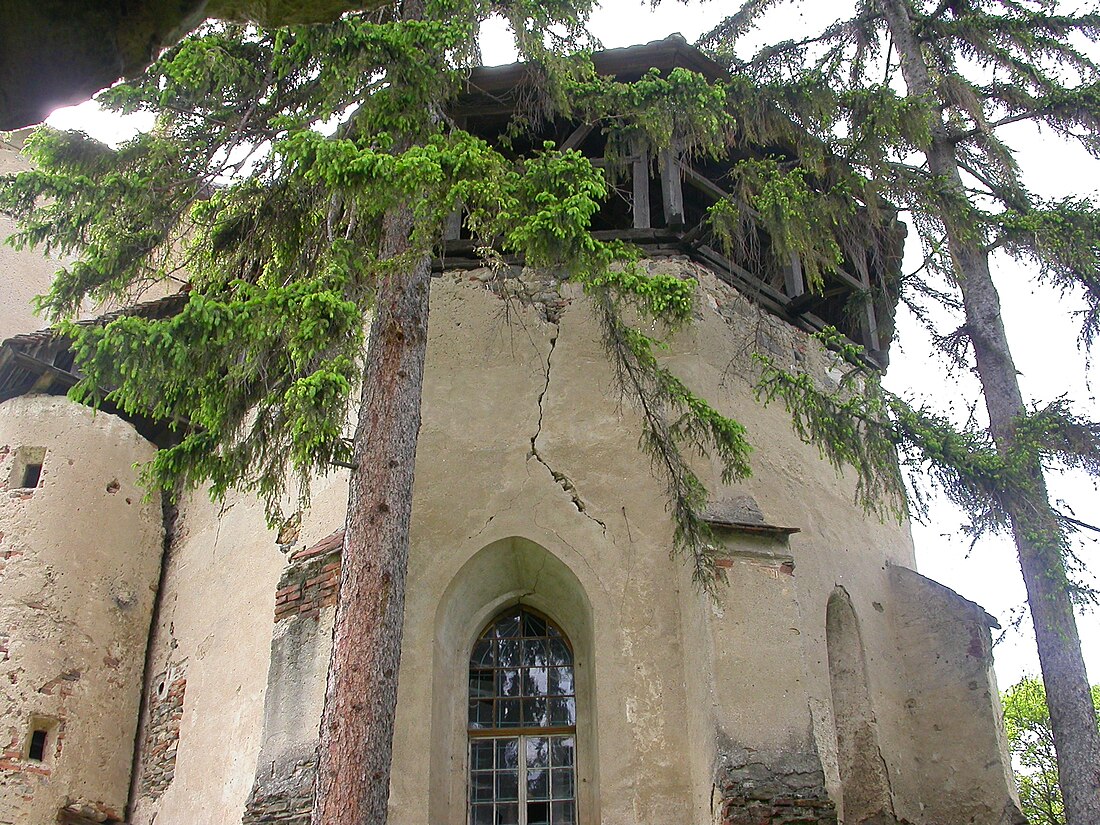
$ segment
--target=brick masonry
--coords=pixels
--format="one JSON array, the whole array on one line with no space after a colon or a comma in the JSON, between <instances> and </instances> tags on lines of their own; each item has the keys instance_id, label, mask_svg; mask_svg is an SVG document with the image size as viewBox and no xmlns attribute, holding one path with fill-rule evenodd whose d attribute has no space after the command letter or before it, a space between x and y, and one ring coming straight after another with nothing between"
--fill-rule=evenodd
<instances>
[{"instance_id":1,"label":"brick masonry","mask_svg":"<svg viewBox=\"0 0 1100 825\"><path fill-rule=\"evenodd\" d=\"M154 683L154 689L145 734L141 771L140 795L155 799L165 792L173 779L183 714L186 679L181 665L177 664L158 676Z\"/></svg>"},{"instance_id":2,"label":"brick masonry","mask_svg":"<svg viewBox=\"0 0 1100 825\"><path fill-rule=\"evenodd\" d=\"M286 680L288 671L300 673L298 656L304 650L316 647L321 610L336 603L344 532L341 528L313 544L290 553L287 567L278 583L275 595L274 621L277 627L272 646L272 667L268 679ZM308 825L312 810L314 778L317 764L316 739L311 739L261 754L253 788L248 799L242 825ZM267 700L274 700L288 685L269 682Z\"/></svg>"},{"instance_id":3,"label":"brick masonry","mask_svg":"<svg viewBox=\"0 0 1100 825\"><path fill-rule=\"evenodd\" d=\"M342 548L344 531L340 529L311 546L292 553L289 558L290 563L279 581L275 596L275 623L300 616L310 618L318 618L321 609L335 604L340 573L340 553Z\"/></svg>"}]
</instances>

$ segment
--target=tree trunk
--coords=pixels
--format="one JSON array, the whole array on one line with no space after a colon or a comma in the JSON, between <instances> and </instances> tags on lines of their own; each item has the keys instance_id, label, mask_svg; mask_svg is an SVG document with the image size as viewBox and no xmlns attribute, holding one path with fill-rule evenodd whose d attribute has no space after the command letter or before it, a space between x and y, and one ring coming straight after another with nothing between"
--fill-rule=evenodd
<instances>
[{"instance_id":1,"label":"tree trunk","mask_svg":"<svg viewBox=\"0 0 1100 825\"><path fill-rule=\"evenodd\" d=\"M357 428L333 643L320 736L312 825L383 825L386 821L404 606L415 454L420 424L420 406L427 338L430 258L417 253L407 266L399 264L381 280L370 337ZM408 207L389 210L383 222L382 258L395 260L408 255L413 216Z\"/></svg>"},{"instance_id":2,"label":"tree trunk","mask_svg":"<svg viewBox=\"0 0 1100 825\"><path fill-rule=\"evenodd\" d=\"M1026 410L1001 317L999 297L991 276L988 253L958 217L945 212L944 222L963 300L969 337L973 347L992 434L998 453L1005 457L1029 449L1021 494L1009 502L1009 515L1029 603L1051 719L1067 825L1097 825L1100 821L1100 740L1062 555L1062 531L1051 506L1038 454L1031 448L1016 444L1016 420ZM883 0L882 7L901 61L901 67L909 95L934 100L935 91L911 24L909 0ZM930 172L944 185L951 199L962 204L966 196L955 153L940 110L933 123L932 141L926 152Z\"/></svg>"}]
</instances>

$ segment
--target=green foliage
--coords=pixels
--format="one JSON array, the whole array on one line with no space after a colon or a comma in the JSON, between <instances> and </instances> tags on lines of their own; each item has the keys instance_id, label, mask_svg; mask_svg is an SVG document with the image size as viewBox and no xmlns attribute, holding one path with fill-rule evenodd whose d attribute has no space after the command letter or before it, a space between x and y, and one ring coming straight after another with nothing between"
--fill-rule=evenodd
<instances>
[{"instance_id":1,"label":"green foliage","mask_svg":"<svg viewBox=\"0 0 1100 825\"><path fill-rule=\"evenodd\" d=\"M961 427L923 404L914 404L880 387L877 371L864 366L859 349L830 328L818 336L823 344L836 352L838 364L847 368L835 389L821 387L809 374L789 372L761 353L754 357L760 368L756 395L763 403L782 402L790 414L795 430L804 441L817 445L821 453L839 471L850 466L857 474L857 500L869 511L903 517L910 512L921 518L929 490L936 487L970 516L972 536L1009 528L1009 512L1030 496L1030 468L1035 456L1041 457L1045 467L1069 467L1100 475L1100 423L1077 416L1064 398L1020 416L1016 421L1014 449L999 452L987 430L971 423ZM1092 597L1090 590L1077 586L1074 595L1084 600Z\"/></svg>"},{"instance_id":2,"label":"green foliage","mask_svg":"<svg viewBox=\"0 0 1100 825\"><path fill-rule=\"evenodd\" d=\"M715 541L709 526L700 515L707 502L707 490L688 459L693 454L703 459L713 455L721 463L723 483L747 478L751 473L745 427L718 412L657 360L655 349L659 344L650 336L623 321L624 303L651 320L666 317L655 309L654 295L667 292L656 306L667 303L675 310L695 284L673 278L646 276L632 269L609 289L601 288L594 292L596 311L619 386L626 396L639 400L644 421L639 445L664 477L675 526L674 551L688 556L693 566L693 581L710 591L725 574L716 564Z\"/></svg>"},{"instance_id":3,"label":"green foliage","mask_svg":"<svg viewBox=\"0 0 1100 825\"><path fill-rule=\"evenodd\" d=\"M120 112L155 112L156 127L114 150L80 134L38 129L26 146L36 171L6 178L0 186L0 208L19 220L18 246L40 245L76 259L61 270L42 307L56 319L72 318L87 302L131 305L147 287L173 276L188 281L187 302L176 316L158 319L130 313L103 325L67 325L83 378L73 395L92 405L108 399L124 411L170 420L181 434L144 469L146 482L171 492L208 482L215 498L235 487L259 494L274 522L289 501L308 498L310 478L351 457L346 425L365 356L364 323L381 280L438 244L445 219L458 208L481 247L523 256L528 264L580 282L601 309L607 347L628 391L644 410L643 444L668 482L678 548L696 560L695 576L709 587L715 571L700 510L706 490L680 452L713 453L729 478L747 475L745 433L682 384L654 355L655 340L625 320L622 312L673 329L691 319L695 283L642 271L633 246L594 239L588 225L609 192L604 174L579 153L548 145L519 158L459 128L445 114L474 58L477 26L499 6L474 0L429 3L422 20L398 20L392 13L349 14L328 25L268 30L213 24L166 52L145 75L102 93L100 102ZM543 82L510 127L513 138L544 116L573 113L605 130L611 147L643 142L658 150L678 136L689 151L714 155L723 150L733 129L725 88L683 69L625 84L596 76L585 54L567 55L565 49L585 44L586 1L517 2L506 7L521 50ZM387 260L380 250L381 217L396 206L412 210L410 251Z\"/></svg>"},{"instance_id":4,"label":"green foliage","mask_svg":"<svg viewBox=\"0 0 1100 825\"><path fill-rule=\"evenodd\" d=\"M996 241L1017 259L1033 264L1041 276L1064 292L1074 293L1080 291L1085 297L1086 305L1081 324L1081 340L1088 347L1100 332L1100 209L1089 200L1073 197L1054 202L1034 202L1023 210L1009 209L994 218L998 233Z\"/></svg>"},{"instance_id":5,"label":"green foliage","mask_svg":"<svg viewBox=\"0 0 1100 825\"><path fill-rule=\"evenodd\" d=\"M1043 684L1037 677L1025 677L1002 694L1005 728L1016 774L1022 811L1032 825L1065 825L1066 820L1058 780L1058 769L1050 718ZM1093 705L1100 713L1100 684L1091 688Z\"/></svg>"},{"instance_id":6,"label":"green foliage","mask_svg":"<svg viewBox=\"0 0 1100 825\"><path fill-rule=\"evenodd\" d=\"M906 209L925 249L925 273L953 283L957 267L943 242L949 225L955 238L991 249L1001 248L1035 266L1036 272L1060 289L1082 293L1087 302L1081 338L1091 344L1100 316L1100 258L1097 254L1097 205L1079 196L1047 204L1026 191L1012 149L998 137L1000 127L1023 121L1038 123L1100 157L1100 68L1089 47L1100 40L1100 13L1089 10L1065 14L1059 4L1045 0L964 0L950 3L908 2L904 4L933 84L926 94L900 92L899 62L888 28L886 3L854 3L852 17L839 19L811 37L768 44L747 59L736 55L739 41L783 1L749 0L700 41L743 78L742 84L767 90L789 120L822 145L806 154L807 137L798 144L797 158L806 169L817 170L820 157L839 157L854 175L836 196L872 208L865 217L873 222L890 218L872 211L880 199ZM930 147L934 132L944 135L953 148L967 188L962 192L914 159ZM791 218L804 225L803 248L822 250L831 230L820 218L818 213L794 211Z\"/></svg>"},{"instance_id":7,"label":"green foliage","mask_svg":"<svg viewBox=\"0 0 1100 825\"><path fill-rule=\"evenodd\" d=\"M610 132L607 156L612 159L631 155L639 145L650 150L666 149L676 142L677 148L689 154L716 157L723 154L732 138L736 122L728 102L728 89L722 82L712 83L698 73L675 67L666 76L651 68L636 82L618 82L591 74L574 79L568 90L572 110L586 122L597 122L612 116L616 127Z\"/></svg>"},{"instance_id":8,"label":"green foliage","mask_svg":"<svg viewBox=\"0 0 1100 825\"><path fill-rule=\"evenodd\" d=\"M832 245L838 241L844 259L859 261L857 236L844 226L847 207L866 225L883 227L895 218L884 204L897 203L916 229L926 255L920 270L903 279L901 297L930 329L954 367L973 368L968 319L954 318L954 331L942 335L930 319L962 308L957 293L964 272L959 250L977 260L998 249L1032 265L1038 281L1085 298L1081 339L1089 345L1100 328L1100 223L1097 204L1082 197L1045 202L1026 190L1011 148L997 136L1003 126L1029 120L1079 143L1100 158L1100 65L1090 56L1100 36L1100 15L1091 10L1068 13L1057 2L980 0L940 3L913 0L854 3L852 13L809 37L769 44L748 57L737 54L738 42L781 0L748 0L701 42L732 67L744 87L767 88L794 131L785 143L797 148L752 178L736 204L718 204L712 219L732 244L749 237L741 223L748 209L758 209L776 248L796 250L824 273L837 263ZM857 495L869 509L880 496L897 511L903 487L886 466L891 442L900 452L918 515L928 482L937 483L970 517L974 534L1006 528L1010 514L1047 511L1035 503L1044 469L1071 467L1098 475L1096 424L1074 414L1065 398L1036 411L1020 409L1014 420L999 419L998 439L973 420L960 424L924 403L911 403L879 391L873 378L856 368L834 393L764 362L759 392L765 400L782 400L794 416L796 430L834 464L854 466L860 481ZM1029 524L1023 531L1040 545L1069 554L1072 520L1058 517ZM902 77L901 57L922 63L920 71ZM1077 596L1085 595L1056 571L1051 573ZM932 150L949 159L932 171ZM778 186L770 181L797 173L800 177ZM843 344L829 339L827 345L843 351ZM774 196L760 198L769 184ZM860 359L841 353L854 366Z\"/></svg>"},{"instance_id":9,"label":"green foliage","mask_svg":"<svg viewBox=\"0 0 1100 825\"><path fill-rule=\"evenodd\" d=\"M806 168L781 163L775 158L753 158L738 161L730 170L731 196L712 205L708 216L717 236L728 252L741 260L748 258L756 231L763 230L770 239L772 256L778 261L787 262L794 256L800 256L808 288L816 291L823 289L825 273L835 271L843 262L843 254L837 238L845 221L856 213L855 201L850 197L843 197L839 187L827 193L812 185Z\"/></svg>"}]
</instances>

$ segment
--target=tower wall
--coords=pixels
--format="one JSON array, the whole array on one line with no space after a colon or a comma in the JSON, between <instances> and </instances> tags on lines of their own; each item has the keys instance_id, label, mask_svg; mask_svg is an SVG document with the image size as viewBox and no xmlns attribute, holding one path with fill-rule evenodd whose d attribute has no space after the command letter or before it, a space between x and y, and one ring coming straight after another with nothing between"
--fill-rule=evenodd
<instances>
[{"instance_id":1,"label":"tower wall","mask_svg":"<svg viewBox=\"0 0 1100 825\"><path fill-rule=\"evenodd\" d=\"M12 277L5 278L0 292L0 342L16 334L32 331L46 325L35 315L32 305L33 298L48 291L54 274L59 266L59 260L47 257L36 251L17 251L4 244L0 244L0 272L11 273ZM14 174L29 169L29 165L19 153L21 142L17 139L10 142L0 139L0 174ZM0 215L0 241L6 240L16 229L15 223L7 215Z\"/></svg>"},{"instance_id":2,"label":"tower wall","mask_svg":"<svg viewBox=\"0 0 1100 825\"><path fill-rule=\"evenodd\" d=\"M0 678L5 702L0 703L0 822L40 825L58 822L60 811L90 817L89 821L120 821L127 800L146 646L162 548L162 519L159 496L145 502L131 465L151 459L154 448L121 419L76 405L64 398L29 395L0 403ZM34 471L28 465L42 465L36 479Z\"/></svg>"}]
</instances>

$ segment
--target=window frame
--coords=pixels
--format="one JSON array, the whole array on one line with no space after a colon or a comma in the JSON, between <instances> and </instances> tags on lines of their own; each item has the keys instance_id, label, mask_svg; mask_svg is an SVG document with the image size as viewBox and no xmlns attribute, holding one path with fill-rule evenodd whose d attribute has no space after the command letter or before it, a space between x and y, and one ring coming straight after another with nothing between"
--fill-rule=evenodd
<instances>
[{"instance_id":1,"label":"window frame","mask_svg":"<svg viewBox=\"0 0 1100 825\"><path fill-rule=\"evenodd\" d=\"M571 802L573 810L572 825L579 825L581 818L581 803L579 782L578 693L576 678L576 654L572 641L558 623L536 608L523 603L510 606L493 614L476 635L465 658L466 670L466 753L467 765L465 785L466 789L466 824L473 825L474 804L486 804L481 799L475 803L473 796L473 743L480 739L515 739L518 748L517 775L518 791L516 801L519 825L527 825L527 740L531 738L572 737L572 795L567 799L553 799L552 795L545 800L548 805L558 802ZM555 631L568 650L572 687L572 693L567 696L573 700L573 724L548 726L472 727L469 715L469 703L476 700L470 689L470 675L474 670L473 649L480 641L484 640L497 624L512 615L520 617L520 639L541 637L529 637L524 634L523 616L526 612L538 618ZM493 700L499 698L494 691ZM547 632L546 638L554 638ZM493 667L492 671L504 669ZM522 664L516 669L525 669Z\"/></svg>"}]
</instances>

